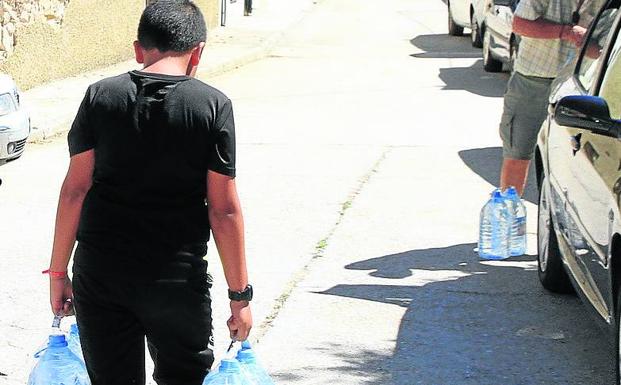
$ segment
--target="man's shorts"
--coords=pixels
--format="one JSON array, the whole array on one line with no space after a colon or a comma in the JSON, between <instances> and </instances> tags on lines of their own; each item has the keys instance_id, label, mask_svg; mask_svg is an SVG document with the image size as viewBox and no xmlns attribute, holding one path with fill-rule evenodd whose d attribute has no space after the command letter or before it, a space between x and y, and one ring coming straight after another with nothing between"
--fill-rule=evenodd
<instances>
[{"instance_id":1,"label":"man's shorts","mask_svg":"<svg viewBox=\"0 0 621 385\"><path fill-rule=\"evenodd\" d=\"M504 98L504 108L500 125L500 135L503 142L503 157L511 159L530 160L533 156L539 130L546 117L549 97L553 79L526 76L514 71L509 80Z\"/></svg>"}]
</instances>

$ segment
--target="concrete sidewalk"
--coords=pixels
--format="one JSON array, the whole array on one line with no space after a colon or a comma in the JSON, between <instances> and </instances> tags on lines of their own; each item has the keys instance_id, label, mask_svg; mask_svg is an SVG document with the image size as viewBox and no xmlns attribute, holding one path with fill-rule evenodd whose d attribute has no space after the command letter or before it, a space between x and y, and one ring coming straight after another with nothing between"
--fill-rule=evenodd
<instances>
[{"instance_id":1,"label":"concrete sidewalk","mask_svg":"<svg viewBox=\"0 0 621 385\"><path fill-rule=\"evenodd\" d=\"M266 56L287 30L311 10L317 0L300 0L296 1L278 0L255 0L253 4L254 8L253 16L243 17L243 0L227 5L226 26L209 31L207 45L197 75L201 80L206 81L215 76ZM116 75L131 70L141 68L135 61L131 60L68 78L51 82L24 92L23 99L26 108L30 111L33 130L28 142L38 142L68 131L86 89L89 85L103 78Z\"/></svg>"}]
</instances>

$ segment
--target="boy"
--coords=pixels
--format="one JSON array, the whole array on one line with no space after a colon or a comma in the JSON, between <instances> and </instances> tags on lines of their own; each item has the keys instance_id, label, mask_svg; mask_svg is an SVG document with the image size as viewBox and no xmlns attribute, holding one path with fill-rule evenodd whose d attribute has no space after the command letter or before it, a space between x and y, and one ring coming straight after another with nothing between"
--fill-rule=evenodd
<instances>
[{"instance_id":1,"label":"boy","mask_svg":"<svg viewBox=\"0 0 621 385\"><path fill-rule=\"evenodd\" d=\"M68 314L74 301L86 364L93 385L145 384L144 337L155 364L154 378L158 384L200 385L214 360L209 345L212 331L211 322L210 278L205 257L210 227L221 257L230 297L231 316L227 323L233 339L246 340L252 324L249 302L253 291L247 281L243 221L235 184L235 134L231 101L219 91L193 78L206 40L206 26L200 10L189 0L161 0L149 3L141 17L135 49L136 58L145 68L100 81L89 87L68 136L71 161L60 194L54 241L49 271L51 304L54 314ZM76 238L78 242L74 255L73 284L67 276L67 266Z\"/></svg>"}]
</instances>

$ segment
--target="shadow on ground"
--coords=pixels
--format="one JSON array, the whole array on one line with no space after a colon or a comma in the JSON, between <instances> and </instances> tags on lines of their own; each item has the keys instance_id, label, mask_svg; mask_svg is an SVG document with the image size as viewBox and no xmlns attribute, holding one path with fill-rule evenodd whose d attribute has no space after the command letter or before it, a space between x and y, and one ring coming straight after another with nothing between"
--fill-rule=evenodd
<instances>
[{"instance_id":1,"label":"shadow on ground","mask_svg":"<svg viewBox=\"0 0 621 385\"><path fill-rule=\"evenodd\" d=\"M576 297L550 294L542 289L537 280L536 263L531 256L496 262L480 262L473 251L475 244L462 244L443 248L417 250L365 260L348 265L347 269L368 271L371 276L384 279L385 284L358 285L354 284L339 284L320 294L332 295L391 304L407 309L400 325L394 353L389 357L372 352L352 352L351 356L339 357L349 367L334 370L369 372L367 384L411 385L415 384L498 385L584 384L601 385L614 383L612 357L603 332L593 323ZM326 348L321 354L330 354L330 346ZM404 278L408 278L407 282L416 284L402 284ZM402 283L389 284L398 280Z\"/></svg>"},{"instance_id":2,"label":"shadow on ground","mask_svg":"<svg viewBox=\"0 0 621 385\"><path fill-rule=\"evenodd\" d=\"M439 77L446 85L442 90L463 90L486 97L502 97L505 91L508 75L503 73L492 74L484 71L481 56L481 51L472 47L468 37L455 37L444 34L436 34L432 35L420 35L410 41L414 46L423 51L410 55L416 59L437 58L455 59L459 58L468 59L479 59L472 65L465 67L452 66L447 68L440 68Z\"/></svg>"},{"instance_id":3,"label":"shadow on ground","mask_svg":"<svg viewBox=\"0 0 621 385\"><path fill-rule=\"evenodd\" d=\"M502 156L502 147L490 147L486 148L472 149L460 151L458 154L464 163L474 172L480 176L486 181L494 186L498 187L500 179L500 171L503 157ZM538 204L538 190L534 167L530 167L527 181L527 185L523 195L524 199L534 204Z\"/></svg>"},{"instance_id":4,"label":"shadow on ground","mask_svg":"<svg viewBox=\"0 0 621 385\"><path fill-rule=\"evenodd\" d=\"M472 47L468 36L457 37L444 34L429 34L427 35L419 35L410 40L410 44L425 52L409 55L415 58L482 58L481 50Z\"/></svg>"}]
</instances>

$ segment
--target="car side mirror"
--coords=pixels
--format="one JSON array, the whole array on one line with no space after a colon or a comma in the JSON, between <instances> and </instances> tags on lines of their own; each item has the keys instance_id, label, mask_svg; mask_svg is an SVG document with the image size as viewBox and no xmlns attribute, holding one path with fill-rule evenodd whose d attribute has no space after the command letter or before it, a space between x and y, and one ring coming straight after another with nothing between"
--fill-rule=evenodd
<instances>
[{"instance_id":1,"label":"car side mirror","mask_svg":"<svg viewBox=\"0 0 621 385\"><path fill-rule=\"evenodd\" d=\"M621 133L621 121L615 120L610 117L610 112L607 102L602 98L594 96L573 95L564 97L557 102L554 112L554 119L556 123L563 126L574 127L588 130L598 134L612 137L619 138Z\"/></svg>"}]
</instances>

